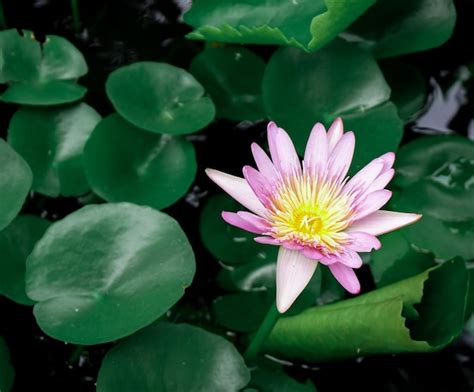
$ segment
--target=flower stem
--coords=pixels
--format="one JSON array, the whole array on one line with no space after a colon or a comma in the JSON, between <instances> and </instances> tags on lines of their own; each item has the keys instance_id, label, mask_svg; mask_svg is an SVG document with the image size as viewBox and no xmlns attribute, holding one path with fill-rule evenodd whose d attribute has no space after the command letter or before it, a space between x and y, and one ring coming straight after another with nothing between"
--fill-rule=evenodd
<instances>
[{"instance_id":1,"label":"flower stem","mask_svg":"<svg viewBox=\"0 0 474 392\"><path fill-rule=\"evenodd\" d=\"M4 30L7 29L7 24L4 12L3 1L4 0L0 0L0 30Z\"/></svg>"},{"instance_id":2,"label":"flower stem","mask_svg":"<svg viewBox=\"0 0 474 392\"><path fill-rule=\"evenodd\" d=\"M78 4L79 0L71 0L71 8L72 14L73 26L75 33L79 33L81 28L81 24Z\"/></svg>"},{"instance_id":3,"label":"flower stem","mask_svg":"<svg viewBox=\"0 0 474 392\"><path fill-rule=\"evenodd\" d=\"M244 353L244 357L247 361L253 359L259 352L263 344L271 332L279 318L280 314L277 309L275 302L269 310L259 328Z\"/></svg>"}]
</instances>

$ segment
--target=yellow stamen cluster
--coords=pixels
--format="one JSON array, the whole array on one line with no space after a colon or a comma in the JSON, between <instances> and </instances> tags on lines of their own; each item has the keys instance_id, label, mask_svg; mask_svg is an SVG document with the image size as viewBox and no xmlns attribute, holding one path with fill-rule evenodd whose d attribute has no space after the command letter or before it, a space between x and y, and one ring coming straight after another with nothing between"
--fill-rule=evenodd
<instances>
[{"instance_id":1,"label":"yellow stamen cluster","mask_svg":"<svg viewBox=\"0 0 474 392\"><path fill-rule=\"evenodd\" d=\"M329 181L305 175L284 179L275 190L271 198L272 202L271 212L272 230L273 237L283 241L291 241L304 246L310 246L319 250L324 254L338 253L347 241L347 235L343 231L348 227L351 215L349 196L342 193L342 184L337 181Z\"/></svg>"}]
</instances>

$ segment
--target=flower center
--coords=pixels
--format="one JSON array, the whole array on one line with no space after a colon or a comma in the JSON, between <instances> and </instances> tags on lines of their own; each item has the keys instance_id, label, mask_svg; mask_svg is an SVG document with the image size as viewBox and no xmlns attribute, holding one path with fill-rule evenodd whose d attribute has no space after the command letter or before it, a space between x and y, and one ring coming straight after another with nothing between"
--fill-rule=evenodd
<instances>
[{"instance_id":1,"label":"flower center","mask_svg":"<svg viewBox=\"0 0 474 392\"><path fill-rule=\"evenodd\" d=\"M312 247L326 255L338 252L347 240L348 235L343 232L349 225L351 214L350 201L347 195L342 193L343 183L302 175L281 182L272 194L270 211L271 211L270 221L272 222L272 236L283 241L289 241L295 244Z\"/></svg>"}]
</instances>

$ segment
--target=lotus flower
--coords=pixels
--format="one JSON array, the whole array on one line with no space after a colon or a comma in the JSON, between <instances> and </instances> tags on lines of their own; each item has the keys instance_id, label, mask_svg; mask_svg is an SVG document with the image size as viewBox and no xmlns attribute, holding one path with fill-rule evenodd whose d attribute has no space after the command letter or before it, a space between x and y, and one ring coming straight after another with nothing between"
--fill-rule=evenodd
<instances>
[{"instance_id":1,"label":"lotus flower","mask_svg":"<svg viewBox=\"0 0 474 392\"><path fill-rule=\"evenodd\" d=\"M251 147L257 168L245 165L242 178L211 169L206 170L207 175L228 194L250 211L223 212L222 217L227 223L258 235L254 240L260 243L279 246L277 265L277 307L280 313L287 311L309 282L319 262L328 267L338 282L349 292L355 294L360 293L360 284L354 270L363 264L358 252L369 252L382 246L377 236L417 221L422 215L381 210L391 197L391 191L384 189L394 175L393 165L396 154L389 152L375 159L369 163L350 179L346 177L354 154L355 138L353 131L344 133L342 119L336 119L327 132L322 124L318 123L313 127L301 164L289 135L273 122L269 122L267 133L271 159L255 142Z\"/></svg>"}]
</instances>

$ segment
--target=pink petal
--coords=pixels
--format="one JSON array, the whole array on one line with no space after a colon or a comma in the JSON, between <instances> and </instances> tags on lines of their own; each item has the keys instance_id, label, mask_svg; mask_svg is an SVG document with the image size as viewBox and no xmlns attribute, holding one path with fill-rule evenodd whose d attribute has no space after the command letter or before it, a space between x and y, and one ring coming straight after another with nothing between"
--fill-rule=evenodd
<instances>
[{"instance_id":1,"label":"pink petal","mask_svg":"<svg viewBox=\"0 0 474 392\"><path fill-rule=\"evenodd\" d=\"M305 256L311 259L319 261L323 256L320 252L315 249L309 248L304 248L302 251Z\"/></svg>"},{"instance_id":2,"label":"pink petal","mask_svg":"<svg viewBox=\"0 0 474 392\"><path fill-rule=\"evenodd\" d=\"M388 170L379 175L366 190L366 193L370 193L375 191L377 190L384 189L392 179L395 173L394 169L388 169Z\"/></svg>"},{"instance_id":3,"label":"pink petal","mask_svg":"<svg viewBox=\"0 0 474 392\"><path fill-rule=\"evenodd\" d=\"M353 294L358 294L360 291L360 284L356 275L352 268L348 267L341 263L335 263L330 265L329 264L329 268L336 279L347 291Z\"/></svg>"},{"instance_id":4,"label":"pink petal","mask_svg":"<svg viewBox=\"0 0 474 392\"><path fill-rule=\"evenodd\" d=\"M390 198L392 194L392 192L383 188L382 190L375 191L367 195L363 200L357 207L357 212L355 218L356 221L365 217L369 215L378 210L386 204Z\"/></svg>"},{"instance_id":5,"label":"pink petal","mask_svg":"<svg viewBox=\"0 0 474 392\"><path fill-rule=\"evenodd\" d=\"M347 247L352 250L358 252L369 252L375 249L380 249L381 245L380 241L374 235L362 232L350 232L350 239L351 243Z\"/></svg>"},{"instance_id":6,"label":"pink petal","mask_svg":"<svg viewBox=\"0 0 474 392\"><path fill-rule=\"evenodd\" d=\"M269 197L272 190L273 184L257 170L250 166L244 166L243 171L244 176L250 186L258 198L264 205L268 205L269 201Z\"/></svg>"},{"instance_id":7,"label":"pink petal","mask_svg":"<svg viewBox=\"0 0 474 392\"><path fill-rule=\"evenodd\" d=\"M317 123L313 128L310 135L306 148L304 158L304 167L308 174L313 175L320 173L324 171L326 167L328 158L328 144L327 140L326 131L324 127L321 123Z\"/></svg>"},{"instance_id":8,"label":"pink petal","mask_svg":"<svg viewBox=\"0 0 474 392\"><path fill-rule=\"evenodd\" d=\"M304 246L297 243L293 241L284 241L283 243L282 241L282 246L286 248L287 249L292 250L296 250L300 251L300 250L304 249Z\"/></svg>"},{"instance_id":9,"label":"pink petal","mask_svg":"<svg viewBox=\"0 0 474 392\"><path fill-rule=\"evenodd\" d=\"M278 181L278 174L272 162L268 156L262 148L256 143L252 143L251 148L253 156L259 171L262 175L266 177L271 181Z\"/></svg>"},{"instance_id":10,"label":"pink petal","mask_svg":"<svg viewBox=\"0 0 474 392\"><path fill-rule=\"evenodd\" d=\"M278 309L281 314L288 310L310 281L316 269L318 262L305 257L301 252L287 249L280 246L277 263L277 271L276 275L277 285L277 296L276 300Z\"/></svg>"},{"instance_id":11,"label":"pink petal","mask_svg":"<svg viewBox=\"0 0 474 392\"><path fill-rule=\"evenodd\" d=\"M379 210L364 218L356 221L351 226L348 231L352 234L352 232L363 232L374 235L381 235L413 223L419 220L423 216L418 214L397 212Z\"/></svg>"},{"instance_id":12,"label":"pink petal","mask_svg":"<svg viewBox=\"0 0 474 392\"><path fill-rule=\"evenodd\" d=\"M350 179L344 187L343 191L346 193L353 192L357 192L358 195L363 195L367 189L382 171L385 164L381 161L373 160L363 168L355 175Z\"/></svg>"},{"instance_id":13,"label":"pink petal","mask_svg":"<svg viewBox=\"0 0 474 392\"><path fill-rule=\"evenodd\" d=\"M212 169L206 169L206 173L212 181L216 183L220 187L238 202L251 211L261 216L265 216L266 210L258 198L245 179L241 178Z\"/></svg>"},{"instance_id":14,"label":"pink petal","mask_svg":"<svg viewBox=\"0 0 474 392\"><path fill-rule=\"evenodd\" d=\"M236 213L224 211L221 214L222 218L228 223L243 230L257 234L261 234L267 230L263 229L262 228L246 220L241 217Z\"/></svg>"},{"instance_id":15,"label":"pink petal","mask_svg":"<svg viewBox=\"0 0 474 392\"><path fill-rule=\"evenodd\" d=\"M260 237L255 237L254 240L258 243L272 245L281 245L281 242L271 237L266 236L262 236Z\"/></svg>"},{"instance_id":16,"label":"pink petal","mask_svg":"<svg viewBox=\"0 0 474 392\"><path fill-rule=\"evenodd\" d=\"M384 163L384 167L382 171L383 172L384 172L392 168L395 160L395 153L391 152L389 152L384 154L378 158L376 159L383 161Z\"/></svg>"},{"instance_id":17,"label":"pink petal","mask_svg":"<svg viewBox=\"0 0 474 392\"><path fill-rule=\"evenodd\" d=\"M270 122L268 126L268 132L267 130L270 151L273 163L279 172L284 175L289 176L300 174L301 170L300 161L290 137L282 128L278 128L274 122Z\"/></svg>"},{"instance_id":18,"label":"pink petal","mask_svg":"<svg viewBox=\"0 0 474 392\"><path fill-rule=\"evenodd\" d=\"M341 263L348 267L353 268L360 268L363 264L363 262L361 258L358 254L357 252L351 251L350 250L343 254L339 257L339 263Z\"/></svg>"},{"instance_id":19,"label":"pink petal","mask_svg":"<svg viewBox=\"0 0 474 392\"><path fill-rule=\"evenodd\" d=\"M343 134L343 123L341 118L336 118L333 122L329 129L327 134L328 144L328 150L330 154L334 148L341 138Z\"/></svg>"},{"instance_id":20,"label":"pink petal","mask_svg":"<svg viewBox=\"0 0 474 392\"><path fill-rule=\"evenodd\" d=\"M342 137L336 145L331 153L329 160L329 167L328 172L331 177L344 178L348 171L351 164L355 146L355 135L351 132L346 132Z\"/></svg>"}]
</instances>

